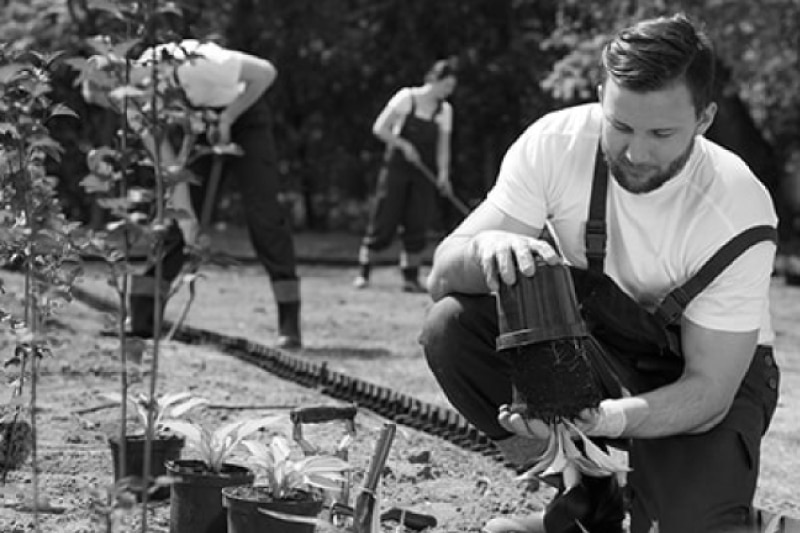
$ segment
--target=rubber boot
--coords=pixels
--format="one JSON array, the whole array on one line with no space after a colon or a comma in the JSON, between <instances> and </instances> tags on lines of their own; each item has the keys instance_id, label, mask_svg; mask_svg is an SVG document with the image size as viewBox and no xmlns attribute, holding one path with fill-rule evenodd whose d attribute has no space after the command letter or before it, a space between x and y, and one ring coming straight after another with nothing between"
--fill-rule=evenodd
<instances>
[{"instance_id":1,"label":"rubber boot","mask_svg":"<svg viewBox=\"0 0 800 533\"><path fill-rule=\"evenodd\" d=\"M796 254L790 255L785 259L785 267L784 274L786 285L793 286L800 286L800 253Z\"/></svg>"},{"instance_id":2,"label":"rubber boot","mask_svg":"<svg viewBox=\"0 0 800 533\"><path fill-rule=\"evenodd\" d=\"M427 291L425 287L419 282L419 267L414 266L412 267L405 267L401 268L403 279L403 283L402 288L403 292L416 293L426 293Z\"/></svg>"},{"instance_id":3,"label":"rubber boot","mask_svg":"<svg viewBox=\"0 0 800 533\"><path fill-rule=\"evenodd\" d=\"M483 533L583 533L587 531L593 533L624 533L623 524L625 516L623 492L615 476L596 478L584 476L579 484L567 491L562 488L547 506L545 511L517 517L499 517L491 519L483 528Z\"/></svg>"},{"instance_id":4,"label":"rubber boot","mask_svg":"<svg viewBox=\"0 0 800 533\"><path fill-rule=\"evenodd\" d=\"M581 533L586 530L595 533L623 533L623 521L625 517L623 491L614 475L600 478L584 476L578 485L567 491L560 491L548 505L543 518L546 533Z\"/></svg>"},{"instance_id":5,"label":"rubber boot","mask_svg":"<svg viewBox=\"0 0 800 533\"><path fill-rule=\"evenodd\" d=\"M290 302L278 302L278 335L277 346L284 349L293 350L301 348L302 346L300 327L300 301L294 301Z\"/></svg>"}]
</instances>

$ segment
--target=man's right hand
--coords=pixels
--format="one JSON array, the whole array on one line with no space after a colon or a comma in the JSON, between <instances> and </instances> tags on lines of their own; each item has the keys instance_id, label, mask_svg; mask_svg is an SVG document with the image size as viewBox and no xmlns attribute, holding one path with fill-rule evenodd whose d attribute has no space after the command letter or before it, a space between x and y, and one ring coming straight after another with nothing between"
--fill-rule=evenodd
<instances>
[{"instance_id":1,"label":"man's right hand","mask_svg":"<svg viewBox=\"0 0 800 533\"><path fill-rule=\"evenodd\" d=\"M559 264L561 259L550 245L545 241L525 235L499 230L487 230L479 233L471 238L469 251L480 268L490 292L498 292L500 281L510 285L516 282L517 265L524 276L533 276L536 270L535 258L540 257L549 264Z\"/></svg>"},{"instance_id":2,"label":"man's right hand","mask_svg":"<svg viewBox=\"0 0 800 533\"><path fill-rule=\"evenodd\" d=\"M508 405L501 405L498 411L498 423L506 430L517 435L537 440L546 441L550 436L551 431L549 426L542 420L527 418L518 413L513 413Z\"/></svg>"}]
</instances>

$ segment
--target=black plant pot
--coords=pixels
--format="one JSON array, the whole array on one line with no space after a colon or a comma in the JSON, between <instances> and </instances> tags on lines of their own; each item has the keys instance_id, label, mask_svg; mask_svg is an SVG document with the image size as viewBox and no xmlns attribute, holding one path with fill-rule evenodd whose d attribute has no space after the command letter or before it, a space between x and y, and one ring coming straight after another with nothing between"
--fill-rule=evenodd
<instances>
[{"instance_id":1,"label":"black plant pot","mask_svg":"<svg viewBox=\"0 0 800 533\"><path fill-rule=\"evenodd\" d=\"M227 533L227 518L222 503L222 489L226 487L252 484L254 476L247 468L238 465L224 464L220 473L210 472L203 462L195 460L170 461L167 465L167 472L176 479L171 486L170 513L170 533Z\"/></svg>"},{"instance_id":2,"label":"black plant pot","mask_svg":"<svg viewBox=\"0 0 800 533\"><path fill-rule=\"evenodd\" d=\"M512 285L501 284L497 300L499 334L496 341L498 353L512 367L512 411L549 422L576 417L584 408L597 406L601 398L600 391L593 375L589 361L598 345L589 337L587 327L581 316L569 268L562 264L551 266L538 259L536 273L530 277L517 273L517 281Z\"/></svg>"},{"instance_id":3,"label":"black plant pot","mask_svg":"<svg viewBox=\"0 0 800 533\"><path fill-rule=\"evenodd\" d=\"M166 462L179 459L185 442L183 438L177 435L163 435L157 435L152 442L149 488L153 485L155 478L166 475ZM144 485L141 480L144 466L145 436L140 434L126 435L125 456L125 475L134 479L130 487L138 499L142 500L142 490ZM107 440L113 457L114 480L119 480L121 471L120 464L120 442L118 436L112 436ZM148 500L164 500L170 496L170 486L161 486L148 496Z\"/></svg>"},{"instance_id":4,"label":"black plant pot","mask_svg":"<svg viewBox=\"0 0 800 533\"><path fill-rule=\"evenodd\" d=\"M15 421L9 420L4 422L0 422L0 466L5 469L9 470L13 470L18 468L27 460L31 453L33 444L33 439L32 428L28 422L22 419Z\"/></svg>"},{"instance_id":5,"label":"black plant pot","mask_svg":"<svg viewBox=\"0 0 800 533\"><path fill-rule=\"evenodd\" d=\"M323 502L321 498L316 498L306 492L297 492L295 498L282 500L273 500L266 490L250 486L227 487L222 490L223 498L223 506L227 508L227 515L228 533L256 533L269 532L292 533L313 533L316 527L312 524L297 522L283 519L263 513L260 509L288 515L309 518L316 518L322 512Z\"/></svg>"},{"instance_id":6,"label":"black plant pot","mask_svg":"<svg viewBox=\"0 0 800 533\"><path fill-rule=\"evenodd\" d=\"M588 335L586 324L581 316L571 275L566 265L550 265L538 259L536 265L537 271L532 277L525 276L517 269L517 281L512 285L501 284L498 294L498 309L499 334L497 341L497 349L501 350L554 340L584 337Z\"/></svg>"}]
</instances>

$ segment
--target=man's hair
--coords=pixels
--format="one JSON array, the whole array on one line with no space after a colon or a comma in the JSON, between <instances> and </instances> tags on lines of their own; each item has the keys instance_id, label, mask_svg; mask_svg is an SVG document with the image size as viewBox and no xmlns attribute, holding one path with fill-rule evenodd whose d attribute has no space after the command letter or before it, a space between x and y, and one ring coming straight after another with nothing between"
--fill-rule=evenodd
<instances>
[{"instance_id":1,"label":"man's hair","mask_svg":"<svg viewBox=\"0 0 800 533\"><path fill-rule=\"evenodd\" d=\"M455 57L450 57L450 58L438 60L433 65L428 71L425 76L425 82L435 82L451 76L457 77L458 61Z\"/></svg>"},{"instance_id":2,"label":"man's hair","mask_svg":"<svg viewBox=\"0 0 800 533\"><path fill-rule=\"evenodd\" d=\"M682 13L672 16L645 20L618 32L612 40L605 45L602 54L602 61L604 81L610 76L620 86L633 91L646 92L663 89L676 83L685 82L689 90L697 113L702 112L712 100L715 71L715 58L712 44L707 35L699 29Z\"/></svg>"}]
</instances>

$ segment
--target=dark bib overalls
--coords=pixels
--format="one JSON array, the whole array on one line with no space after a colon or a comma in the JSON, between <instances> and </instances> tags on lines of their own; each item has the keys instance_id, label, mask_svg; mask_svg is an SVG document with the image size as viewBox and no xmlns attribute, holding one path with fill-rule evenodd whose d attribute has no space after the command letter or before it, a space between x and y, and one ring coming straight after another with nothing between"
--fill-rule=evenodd
<instances>
[{"instance_id":1,"label":"dark bib overalls","mask_svg":"<svg viewBox=\"0 0 800 533\"><path fill-rule=\"evenodd\" d=\"M363 245L371 251L379 251L388 248L392 243L399 227L402 227L402 244L404 252L410 257L419 256L424 249L426 242L426 234L435 199L435 187L421 172L418 168L408 161L400 150L387 149L387 157L379 174L374 201ZM400 135L414 145L426 166L435 170L439 127L436 121L440 108L438 106L431 119L423 119L415 115L416 104L412 96L411 110L406 117Z\"/></svg>"}]
</instances>

